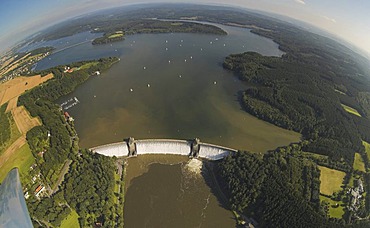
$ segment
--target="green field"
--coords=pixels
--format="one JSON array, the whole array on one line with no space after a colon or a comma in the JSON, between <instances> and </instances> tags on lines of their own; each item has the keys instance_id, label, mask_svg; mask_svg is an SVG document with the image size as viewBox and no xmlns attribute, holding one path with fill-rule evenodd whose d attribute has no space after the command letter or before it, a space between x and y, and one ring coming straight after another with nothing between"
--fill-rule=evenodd
<instances>
[{"instance_id":1,"label":"green field","mask_svg":"<svg viewBox=\"0 0 370 228\"><path fill-rule=\"evenodd\" d=\"M335 201L327 197L323 196L320 195L320 201L325 201L329 203L329 216L333 218L342 218L342 217L344 213L344 207L342 206L343 202L339 201ZM340 206L336 207L337 203Z\"/></svg>"},{"instance_id":2,"label":"green field","mask_svg":"<svg viewBox=\"0 0 370 228\"><path fill-rule=\"evenodd\" d=\"M10 127L10 139L5 142L4 144L0 144L0 155L15 141L21 136L21 134L18 129L12 116L13 115L9 115ZM1 130L3 130L2 128Z\"/></svg>"},{"instance_id":3,"label":"green field","mask_svg":"<svg viewBox=\"0 0 370 228\"><path fill-rule=\"evenodd\" d=\"M315 153L303 151L302 150L303 154L303 155L317 159L328 159L328 156L323 155Z\"/></svg>"},{"instance_id":4,"label":"green field","mask_svg":"<svg viewBox=\"0 0 370 228\"><path fill-rule=\"evenodd\" d=\"M108 35L108 39L119 38L119 37L123 37L123 33L116 33L114 34L113 34L109 36Z\"/></svg>"},{"instance_id":5,"label":"green field","mask_svg":"<svg viewBox=\"0 0 370 228\"><path fill-rule=\"evenodd\" d=\"M17 139L21 136L21 135L10 112L9 113L5 113L6 107L7 107L7 103L0 107L0 124L1 128L0 135L0 155Z\"/></svg>"},{"instance_id":6,"label":"green field","mask_svg":"<svg viewBox=\"0 0 370 228\"><path fill-rule=\"evenodd\" d=\"M180 26L184 24L179 22L175 22L170 24L173 26Z\"/></svg>"},{"instance_id":7,"label":"green field","mask_svg":"<svg viewBox=\"0 0 370 228\"><path fill-rule=\"evenodd\" d=\"M362 117L360 113L355 109L346 105L342 104L341 105L345 110L346 111L351 114L361 117Z\"/></svg>"},{"instance_id":8,"label":"green field","mask_svg":"<svg viewBox=\"0 0 370 228\"><path fill-rule=\"evenodd\" d=\"M321 166L318 166L321 172L320 177L321 184L320 185L320 193L327 195L331 195L335 192L342 190L341 186L344 178L345 177L345 173L341 171L336 170Z\"/></svg>"},{"instance_id":9,"label":"green field","mask_svg":"<svg viewBox=\"0 0 370 228\"><path fill-rule=\"evenodd\" d=\"M365 148L365 149L367 156L367 157L370 162L370 144L365 141L362 141L362 143Z\"/></svg>"},{"instance_id":10,"label":"green field","mask_svg":"<svg viewBox=\"0 0 370 228\"><path fill-rule=\"evenodd\" d=\"M35 160L27 143L25 145L21 147L18 151L16 151L10 159L1 167L0 172L0 182L4 179L8 172L15 167L18 167L21 178L22 179L28 177L30 166L35 163Z\"/></svg>"},{"instance_id":11,"label":"green field","mask_svg":"<svg viewBox=\"0 0 370 228\"><path fill-rule=\"evenodd\" d=\"M118 192L119 186L120 185L116 183L118 182L119 184L120 178L119 174L115 173L114 175L115 179L115 182L114 193L120 193ZM114 197L114 201L116 205L118 203L118 199L115 195Z\"/></svg>"},{"instance_id":12,"label":"green field","mask_svg":"<svg viewBox=\"0 0 370 228\"><path fill-rule=\"evenodd\" d=\"M354 169L360 171L364 172L366 171L365 169L365 165L361 156L359 153L355 153L355 156L353 166Z\"/></svg>"},{"instance_id":13,"label":"green field","mask_svg":"<svg viewBox=\"0 0 370 228\"><path fill-rule=\"evenodd\" d=\"M78 217L79 217L75 210L72 210L72 211L68 217L62 221L61 226L60 224L60 228L77 228L81 226L79 226Z\"/></svg>"},{"instance_id":14,"label":"green field","mask_svg":"<svg viewBox=\"0 0 370 228\"><path fill-rule=\"evenodd\" d=\"M11 133L10 128L9 114L5 113L5 112L7 105L8 104L5 104L0 107L0 124L1 128L0 133L0 145L1 145L8 141L10 138Z\"/></svg>"},{"instance_id":15,"label":"green field","mask_svg":"<svg viewBox=\"0 0 370 228\"><path fill-rule=\"evenodd\" d=\"M89 62L91 63L87 63L83 65L78 69L81 70L87 69L98 64L98 62Z\"/></svg>"}]
</instances>

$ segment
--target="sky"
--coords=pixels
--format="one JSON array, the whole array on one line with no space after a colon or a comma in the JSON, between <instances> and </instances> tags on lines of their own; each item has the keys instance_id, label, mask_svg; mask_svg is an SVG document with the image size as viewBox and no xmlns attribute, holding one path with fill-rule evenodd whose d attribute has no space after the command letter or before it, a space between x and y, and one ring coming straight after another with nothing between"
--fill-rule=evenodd
<instances>
[{"instance_id":1,"label":"sky","mask_svg":"<svg viewBox=\"0 0 370 228\"><path fill-rule=\"evenodd\" d=\"M370 0L222 0L175 0L171 1L165 0L147 0L143 1L133 0L0 0L0 55L7 49L27 36L35 33L51 25L69 18L90 12L108 8L132 4L161 2L211 4L220 4L264 11L284 15L313 25L331 33L353 44L363 50L370 56Z\"/></svg>"}]
</instances>

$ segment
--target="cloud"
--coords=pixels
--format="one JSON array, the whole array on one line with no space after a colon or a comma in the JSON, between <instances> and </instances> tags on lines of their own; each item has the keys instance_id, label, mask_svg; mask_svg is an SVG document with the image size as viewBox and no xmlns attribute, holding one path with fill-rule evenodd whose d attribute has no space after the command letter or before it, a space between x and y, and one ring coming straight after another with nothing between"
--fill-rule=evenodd
<instances>
[{"instance_id":1,"label":"cloud","mask_svg":"<svg viewBox=\"0 0 370 228\"><path fill-rule=\"evenodd\" d=\"M305 5L306 4L304 0L294 0L295 2Z\"/></svg>"},{"instance_id":2,"label":"cloud","mask_svg":"<svg viewBox=\"0 0 370 228\"><path fill-rule=\"evenodd\" d=\"M327 16L323 16L321 17L333 23L334 23L338 22L333 18L331 18Z\"/></svg>"}]
</instances>

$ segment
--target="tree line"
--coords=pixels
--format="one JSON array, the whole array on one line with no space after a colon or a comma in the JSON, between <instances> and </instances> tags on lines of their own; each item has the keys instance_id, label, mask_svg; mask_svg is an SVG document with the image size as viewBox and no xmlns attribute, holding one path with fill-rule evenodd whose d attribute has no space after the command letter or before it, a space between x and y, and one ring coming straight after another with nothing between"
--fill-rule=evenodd
<instances>
[{"instance_id":1,"label":"tree line","mask_svg":"<svg viewBox=\"0 0 370 228\"><path fill-rule=\"evenodd\" d=\"M33 220L35 227L50 225L57 227L66 216L70 214L72 207L81 217L80 221L81 226L93 226L98 222L109 224L113 222L112 202L114 187L114 172L113 159L97 155L85 150L81 150L78 146L78 138L74 129L73 123L67 123L60 106L53 103L56 99L71 92L80 84L87 80L96 70L103 71L109 68L119 58L105 58L96 61L97 65L92 64L90 68L78 70L71 73L64 73L64 66L59 66L43 72L37 72L44 75L53 72L54 78L42 85L27 92L19 98L19 105L24 105L33 117L38 116L42 121L43 125L31 129L27 134L27 140L45 181L51 187L58 177L61 168L67 159L73 160L69 171L58 192L51 196L37 200L33 195L28 202L29 210ZM90 62L80 62L69 65L73 67L79 67ZM41 151L45 152L42 157L37 154Z\"/></svg>"}]
</instances>

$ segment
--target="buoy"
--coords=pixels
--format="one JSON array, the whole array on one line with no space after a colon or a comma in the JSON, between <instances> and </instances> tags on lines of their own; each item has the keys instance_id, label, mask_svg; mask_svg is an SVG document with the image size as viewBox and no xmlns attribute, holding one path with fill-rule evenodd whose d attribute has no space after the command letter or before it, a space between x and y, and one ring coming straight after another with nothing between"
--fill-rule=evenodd
<instances>
[{"instance_id":1,"label":"buoy","mask_svg":"<svg viewBox=\"0 0 370 228\"><path fill-rule=\"evenodd\" d=\"M168 40L164 41L167 43L168 43Z\"/></svg>"},{"instance_id":2,"label":"buoy","mask_svg":"<svg viewBox=\"0 0 370 228\"><path fill-rule=\"evenodd\" d=\"M144 65L143 69L146 70L146 67Z\"/></svg>"},{"instance_id":3,"label":"buoy","mask_svg":"<svg viewBox=\"0 0 370 228\"><path fill-rule=\"evenodd\" d=\"M225 47L226 45L227 44L222 45Z\"/></svg>"},{"instance_id":4,"label":"buoy","mask_svg":"<svg viewBox=\"0 0 370 228\"><path fill-rule=\"evenodd\" d=\"M186 62L187 62L186 58L185 61Z\"/></svg>"},{"instance_id":5,"label":"buoy","mask_svg":"<svg viewBox=\"0 0 370 228\"><path fill-rule=\"evenodd\" d=\"M130 92L133 92L133 89L130 89Z\"/></svg>"},{"instance_id":6,"label":"buoy","mask_svg":"<svg viewBox=\"0 0 370 228\"><path fill-rule=\"evenodd\" d=\"M192 55L191 57L190 55L190 59L193 59Z\"/></svg>"},{"instance_id":7,"label":"buoy","mask_svg":"<svg viewBox=\"0 0 370 228\"><path fill-rule=\"evenodd\" d=\"M181 76L183 75L179 75L179 78L183 77Z\"/></svg>"},{"instance_id":8,"label":"buoy","mask_svg":"<svg viewBox=\"0 0 370 228\"><path fill-rule=\"evenodd\" d=\"M171 63L170 59L168 62Z\"/></svg>"},{"instance_id":9,"label":"buoy","mask_svg":"<svg viewBox=\"0 0 370 228\"><path fill-rule=\"evenodd\" d=\"M150 86L150 84L147 84L148 89Z\"/></svg>"},{"instance_id":10,"label":"buoy","mask_svg":"<svg viewBox=\"0 0 370 228\"><path fill-rule=\"evenodd\" d=\"M215 82L214 80L214 84L217 84L216 80Z\"/></svg>"}]
</instances>

